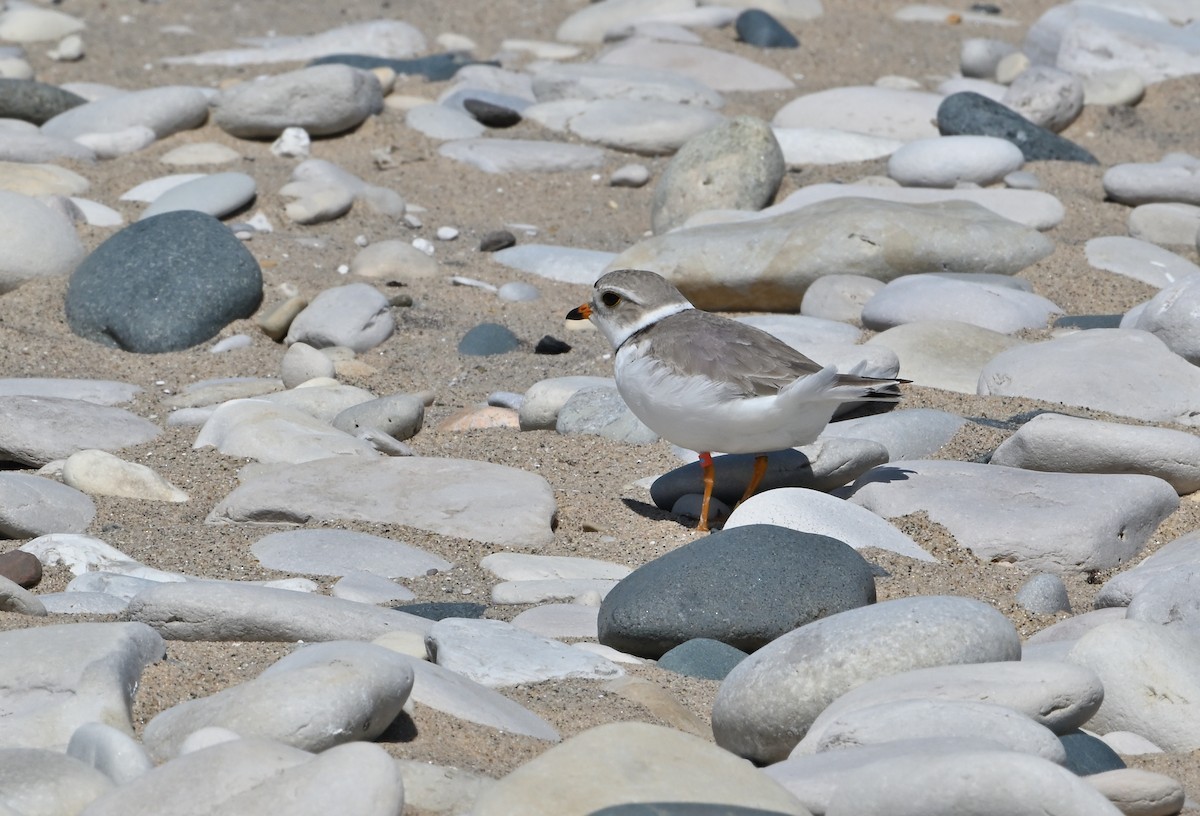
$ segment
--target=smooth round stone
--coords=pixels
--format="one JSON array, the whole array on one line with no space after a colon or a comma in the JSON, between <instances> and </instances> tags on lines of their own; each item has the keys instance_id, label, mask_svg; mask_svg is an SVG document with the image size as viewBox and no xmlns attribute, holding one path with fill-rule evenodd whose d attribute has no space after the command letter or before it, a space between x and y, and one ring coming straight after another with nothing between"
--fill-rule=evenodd
<instances>
[{"instance_id":1,"label":"smooth round stone","mask_svg":"<svg viewBox=\"0 0 1200 816\"><path fill-rule=\"evenodd\" d=\"M889 283L864 304L861 318L866 328L883 331L902 324L926 321L954 321L973 324L992 331L1009 334L1025 329L1041 329L1046 327L1052 317L1062 314L1063 310L1051 301L1038 295L988 283L952 279L930 274L906 275Z\"/></svg>"},{"instance_id":2,"label":"smooth round stone","mask_svg":"<svg viewBox=\"0 0 1200 816\"><path fill-rule=\"evenodd\" d=\"M1158 477L1172 485L1181 496L1200 490L1200 440L1193 434L1177 430L1098 421L1045 412L1025 423L993 452L990 463L1030 470L1079 473L1139 473Z\"/></svg>"},{"instance_id":3,"label":"smooth round stone","mask_svg":"<svg viewBox=\"0 0 1200 816\"><path fill-rule=\"evenodd\" d=\"M224 164L242 159L242 155L228 146L215 142L204 142L184 145L169 151L160 158L161 163L174 166L190 166Z\"/></svg>"},{"instance_id":4,"label":"smooth round stone","mask_svg":"<svg viewBox=\"0 0 1200 816\"><path fill-rule=\"evenodd\" d=\"M933 455L952 440L955 435L967 422L964 418L956 414L930 409L897 409L886 413L833 422L822 432L822 438L841 437L868 439L884 445L891 460L922 458Z\"/></svg>"},{"instance_id":5,"label":"smooth round stone","mask_svg":"<svg viewBox=\"0 0 1200 816\"><path fill-rule=\"evenodd\" d=\"M650 178L650 171L643 164L625 164L612 173L609 178L609 185L615 187L640 188L646 185Z\"/></svg>"},{"instance_id":6,"label":"smooth round stone","mask_svg":"<svg viewBox=\"0 0 1200 816\"><path fill-rule=\"evenodd\" d=\"M331 423L334 427L356 437L372 431L381 432L397 440L406 440L416 435L422 427L424 416L424 401L417 395L398 393L361 403L344 409L335 416Z\"/></svg>"},{"instance_id":7,"label":"smooth round stone","mask_svg":"<svg viewBox=\"0 0 1200 816\"><path fill-rule=\"evenodd\" d=\"M35 587L42 579L42 567L40 561L34 556L21 550L13 550L5 553L0 553L0 576L5 578L21 587L28 589Z\"/></svg>"},{"instance_id":8,"label":"smooth round stone","mask_svg":"<svg viewBox=\"0 0 1200 816\"><path fill-rule=\"evenodd\" d=\"M726 677L715 699L712 720L717 744L736 754L764 763L784 759L822 711L840 695L878 676L921 667L1020 659L1020 640L1011 623L991 606L964 597L927 596L888 601L834 614L781 635L741 663Z\"/></svg>"},{"instance_id":9,"label":"smooth round stone","mask_svg":"<svg viewBox=\"0 0 1200 816\"><path fill-rule=\"evenodd\" d=\"M152 133L151 140L164 138L180 131L201 127L208 117L209 103L208 95L203 89L184 86L161 86L144 90L126 92L103 98L74 107L47 120L42 126L43 133L64 138L75 139L92 134L117 134L136 128L148 128Z\"/></svg>"},{"instance_id":10,"label":"smooth round stone","mask_svg":"<svg viewBox=\"0 0 1200 816\"><path fill-rule=\"evenodd\" d=\"M984 186L995 183L1022 166L1025 160L1019 148L1010 141L989 136L968 136L964 135L914 140L900 147L888 160L888 175L905 186L952 188L959 183L968 182Z\"/></svg>"},{"instance_id":11,"label":"smooth round stone","mask_svg":"<svg viewBox=\"0 0 1200 816\"><path fill-rule=\"evenodd\" d=\"M1183 156L1184 160L1172 160L1168 157L1156 163L1128 163L1115 165L1107 170L1102 178L1106 196L1117 202L1135 206L1160 202L1177 202L1196 205L1200 203L1200 194L1197 190L1197 181L1200 176L1200 162L1189 156Z\"/></svg>"},{"instance_id":12,"label":"smooth round stone","mask_svg":"<svg viewBox=\"0 0 1200 816\"><path fill-rule=\"evenodd\" d=\"M95 516L95 505L86 494L47 478L21 473L2 473L0 477L0 534L7 538L31 538L52 533L79 533L86 529Z\"/></svg>"},{"instance_id":13,"label":"smooth round stone","mask_svg":"<svg viewBox=\"0 0 1200 816\"><path fill-rule=\"evenodd\" d=\"M671 103L615 99L580 103L581 109L567 120L566 127L570 132L586 141L595 142L614 149L650 156L668 155L676 152L689 140L722 123L725 117L707 108ZM533 119L535 109L531 108L526 113Z\"/></svg>"},{"instance_id":14,"label":"smooth round stone","mask_svg":"<svg viewBox=\"0 0 1200 816\"><path fill-rule=\"evenodd\" d=\"M58 87L28 79L4 78L0 77L0 118L21 120L39 125L62 112L87 102L82 97Z\"/></svg>"},{"instance_id":15,"label":"smooth round stone","mask_svg":"<svg viewBox=\"0 0 1200 816\"><path fill-rule=\"evenodd\" d=\"M119 786L132 781L153 769L154 765L140 743L124 732L110 725L98 722L82 724L72 735L66 749L66 753L98 770Z\"/></svg>"},{"instance_id":16,"label":"smooth round stone","mask_svg":"<svg viewBox=\"0 0 1200 816\"><path fill-rule=\"evenodd\" d=\"M55 751L23 747L5 747L0 750L0 796L6 815L80 813L94 801L115 787L115 783L101 772L77 758ZM0 34L3 34L3 17L0 15Z\"/></svg>"},{"instance_id":17,"label":"smooth round stone","mask_svg":"<svg viewBox=\"0 0 1200 816\"><path fill-rule=\"evenodd\" d=\"M21 43L30 43L57 40L86 29L86 25L83 20L53 9L31 7L14 7L0 14L0 40Z\"/></svg>"},{"instance_id":18,"label":"smooth round stone","mask_svg":"<svg viewBox=\"0 0 1200 816\"><path fill-rule=\"evenodd\" d=\"M1126 619L1140 620L1183 629L1195 633L1200 630L1200 604L1197 600L1196 590L1200 582L1200 567L1185 567L1154 578L1134 594L1127 609Z\"/></svg>"},{"instance_id":19,"label":"smooth round stone","mask_svg":"<svg viewBox=\"0 0 1200 816\"><path fill-rule=\"evenodd\" d=\"M1200 227L1200 206L1182 203L1150 203L1137 206L1129 214L1127 224L1130 237L1162 246L1173 247L1193 247L1196 242L1196 234Z\"/></svg>"},{"instance_id":20,"label":"smooth round stone","mask_svg":"<svg viewBox=\"0 0 1200 816\"><path fill-rule=\"evenodd\" d=\"M182 210L196 210L219 218L241 209L249 204L255 197L257 186L253 177L242 173L220 173L187 182L171 189L159 197L145 209L138 220L144 220L164 213Z\"/></svg>"},{"instance_id":21,"label":"smooth round stone","mask_svg":"<svg viewBox=\"0 0 1200 816\"><path fill-rule=\"evenodd\" d=\"M918 752L868 767L868 771L835 791L825 812L826 816L957 816L977 810L980 802L986 802L988 816L1015 816L1040 810L1066 816L1120 816L1121 812L1098 791L1069 771L1044 759L1022 753L981 749L951 754L924 755Z\"/></svg>"},{"instance_id":22,"label":"smooth round stone","mask_svg":"<svg viewBox=\"0 0 1200 816\"><path fill-rule=\"evenodd\" d=\"M784 105L776 114L771 123L778 128L829 128L902 141L938 136L937 130L933 123L942 97L938 94L863 86L835 88L801 96Z\"/></svg>"},{"instance_id":23,"label":"smooth round stone","mask_svg":"<svg viewBox=\"0 0 1200 816\"><path fill-rule=\"evenodd\" d=\"M720 94L705 84L673 71L649 69L643 67L589 63L555 64L539 66L532 79L532 90L539 103L568 99L629 99L698 105L715 109L722 107L723 100Z\"/></svg>"},{"instance_id":24,"label":"smooth round stone","mask_svg":"<svg viewBox=\"0 0 1200 816\"><path fill-rule=\"evenodd\" d=\"M363 533L333 529L327 530L300 530L270 534L258 540L251 548L251 552L265 567L284 571L320 575L344 575L363 570L388 578L411 578L449 569L452 564L439 557L401 542Z\"/></svg>"},{"instance_id":25,"label":"smooth round stone","mask_svg":"<svg viewBox=\"0 0 1200 816\"><path fill-rule=\"evenodd\" d=\"M1115 751L1098 738L1079 730L1075 730L1060 735L1059 739L1066 752L1066 760L1063 764L1070 771L1080 776L1086 776L1126 768L1125 763Z\"/></svg>"},{"instance_id":26,"label":"smooth round stone","mask_svg":"<svg viewBox=\"0 0 1200 816\"><path fill-rule=\"evenodd\" d=\"M94 151L97 158L110 159L133 154L155 142L157 137L153 129L145 125L139 124L119 130L80 134L74 137L75 141Z\"/></svg>"},{"instance_id":27,"label":"smooth round stone","mask_svg":"<svg viewBox=\"0 0 1200 816\"><path fill-rule=\"evenodd\" d=\"M938 107L935 118L941 135L969 135L992 136L1008 140L1019 148L1027 161L1052 160L1073 161L1091 164L1098 164L1094 156L1083 148L1031 122L1002 104L972 92L959 92L944 98Z\"/></svg>"},{"instance_id":28,"label":"smooth round stone","mask_svg":"<svg viewBox=\"0 0 1200 816\"><path fill-rule=\"evenodd\" d=\"M846 544L830 537L799 532L771 525L749 525L696 540L648 563L621 580L603 600L598 623L600 643L631 654L655 658L683 642L700 637L718 640L745 651L753 651L781 635L819 618L874 602L874 582L869 565Z\"/></svg>"},{"instance_id":29,"label":"smooth round stone","mask_svg":"<svg viewBox=\"0 0 1200 816\"><path fill-rule=\"evenodd\" d=\"M73 333L103 345L140 353L154 353L186 349L209 340L235 319L246 318L255 313L262 299L262 276L257 262L230 231L212 216L193 211L176 211L140 221L116 233L91 253L73 273L66 297L66 318Z\"/></svg>"},{"instance_id":30,"label":"smooth round stone","mask_svg":"<svg viewBox=\"0 0 1200 816\"><path fill-rule=\"evenodd\" d=\"M1055 133L1061 132L1080 116L1084 103L1084 90L1082 81L1073 74L1050 66L1035 65L1022 72L1010 85L1001 103L1035 124Z\"/></svg>"},{"instance_id":31,"label":"smooth round stone","mask_svg":"<svg viewBox=\"0 0 1200 816\"><path fill-rule=\"evenodd\" d=\"M634 444L649 444L658 440L658 435L638 419L630 410L613 384L583 388L572 394L559 410L554 428L562 435L591 434L618 441Z\"/></svg>"},{"instance_id":32,"label":"smooth round stone","mask_svg":"<svg viewBox=\"0 0 1200 816\"><path fill-rule=\"evenodd\" d=\"M696 212L712 209L758 210L772 203L786 170L782 153L769 125L761 120L748 116L742 116L721 123L692 138L680 148L661 176L655 189L651 218L654 233L662 233L680 225Z\"/></svg>"},{"instance_id":33,"label":"smooth round stone","mask_svg":"<svg viewBox=\"0 0 1200 816\"><path fill-rule=\"evenodd\" d=\"M331 346L345 346L361 353L376 347L389 338L395 330L395 322L386 297L373 287L362 282L323 290L290 324L284 343L304 342L316 348L325 348Z\"/></svg>"},{"instance_id":34,"label":"smooth round stone","mask_svg":"<svg viewBox=\"0 0 1200 816\"><path fill-rule=\"evenodd\" d=\"M1180 812L1185 806L1186 798L1184 786L1170 776L1141 769L1118 769L1090 775L1086 782L1098 790L1127 816L1169 816Z\"/></svg>"},{"instance_id":35,"label":"smooth round stone","mask_svg":"<svg viewBox=\"0 0 1200 816\"><path fill-rule=\"evenodd\" d=\"M1089 240L1085 247L1088 262L1094 267L1138 280L1160 289L1184 277L1200 274L1200 267L1185 258L1151 243L1123 236L1106 236Z\"/></svg>"},{"instance_id":36,"label":"smooth round stone","mask_svg":"<svg viewBox=\"0 0 1200 816\"><path fill-rule=\"evenodd\" d=\"M482 323L472 328L461 338L457 347L458 353L469 356L488 356L508 353L520 348L520 340L511 330L499 324L491 323Z\"/></svg>"},{"instance_id":37,"label":"smooth round stone","mask_svg":"<svg viewBox=\"0 0 1200 816\"><path fill-rule=\"evenodd\" d=\"M284 354L280 367L280 376L285 388L294 388L303 383L316 378L334 377L334 361L324 354L306 343L297 342L292 344Z\"/></svg>"},{"instance_id":38,"label":"smooth round stone","mask_svg":"<svg viewBox=\"0 0 1200 816\"><path fill-rule=\"evenodd\" d=\"M1016 50L1015 46L1002 40L979 38L968 38L963 40L960 53L960 69L964 77L984 79L992 79L995 75L997 65L1000 59Z\"/></svg>"},{"instance_id":39,"label":"smooth round stone","mask_svg":"<svg viewBox=\"0 0 1200 816\"><path fill-rule=\"evenodd\" d=\"M748 653L720 641L709 638L694 638L674 647L658 658L657 667L683 675L718 681L723 680L734 667L749 655Z\"/></svg>"},{"instance_id":40,"label":"smooth round stone","mask_svg":"<svg viewBox=\"0 0 1200 816\"><path fill-rule=\"evenodd\" d=\"M741 12L735 20L735 30L739 39L745 43L763 48L795 48L799 46L799 42L794 35L777 20L765 11L754 7Z\"/></svg>"},{"instance_id":41,"label":"smooth round stone","mask_svg":"<svg viewBox=\"0 0 1200 816\"><path fill-rule=\"evenodd\" d=\"M484 252L496 252L516 245L516 237L508 230L497 230L485 234L480 241L479 251Z\"/></svg>"},{"instance_id":42,"label":"smooth round stone","mask_svg":"<svg viewBox=\"0 0 1200 816\"><path fill-rule=\"evenodd\" d=\"M466 111L478 122L488 128L501 129L512 127L520 123L522 117L518 110L484 99L469 97L461 102Z\"/></svg>"},{"instance_id":43,"label":"smooth round stone","mask_svg":"<svg viewBox=\"0 0 1200 816\"><path fill-rule=\"evenodd\" d=\"M90 182L79 174L53 164L28 164L20 162L0 161L0 190L36 197L50 195L74 196L86 192L90 186Z\"/></svg>"},{"instance_id":44,"label":"smooth round stone","mask_svg":"<svg viewBox=\"0 0 1200 816\"><path fill-rule=\"evenodd\" d=\"M886 284L882 281L860 275L848 275L834 274L820 277L811 284L805 292L800 305L800 313L803 315L850 323L860 322L863 305Z\"/></svg>"},{"instance_id":45,"label":"smooth round stone","mask_svg":"<svg viewBox=\"0 0 1200 816\"><path fill-rule=\"evenodd\" d=\"M41 467L55 460L64 459L81 450L92 449L115 450L148 442L156 438L160 432L158 425L121 408L92 404L82 400L42 395L0 396L0 412L6 419L0 427L0 454L4 460Z\"/></svg>"},{"instance_id":46,"label":"smooth round stone","mask_svg":"<svg viewBox=\"0 0 1200 816\"><path fill-rule=\"evenodd\" d=\"M552 430L556 428L558 414L563 406L573 394L584 388L599 386L616 386L611 378L581 375L551 378L537 382L526 391L519 407L520 426L522 430Z\"/></svg>"},{"instance_id":47,"label":"smooth round stone","mask_svg":"<svg viewBox=\"0 0 1200 816\"><path fill-rule=\"evenodd\" d=\"M17 614L40 617L47 615L47 609L38 597L16 583L0 575L0 610Z\"/></svg>"},{"instance_id":48,"label":"smooth round stone","mask_svg":"<svg viewBox=\"0 0 1200 816\"><path fill-rule=\"evenodd\" d=\"M333 135L355 127L368 117L382 109L382 92L378 79L369 72L335 64L315 66L239 84L220 92L213 103L215 124L232 135L242 138L276 138L288 127L301 127L314 136Z\"/></svg>"},{"instance_id":49,"label":"smooth round stone","mask_svg":"<svg viewBox=\"0 0 1200 816\"><path fill-rule=\"evenodd\" d=\"M1119 68L1086 76L1083 80L1084 92L1084 104L1089 105L1128 106L1138 105L1145 93L1146 84L1136 71Z\"/></svg>"},{"instance_id":50,"label":"smooth round stone","mask_svg":"<svg viewBox=\"0 0 1200 816\"><path fill-rule=\"evenodd\" d=\"M364 277L412 282L436 277L440 273L437 261L414 247L408 241L401 239L390 239L373 243L359 251L350 264L350 272Z\"/></svg>"},{"instance_id":51,"label":"smooth round stone","mask_svg":"<svg viewBox=\"0 0 1200 816\"><path fill-rule=\"evenodd\" d=\"M29 196L0 190L0 219L5 225L0 241L0 294L10 291L31 280L69 275L84 258L85 251L71 222L58 212Z\"/></svg>"},{"instance_id":52,"label":"smooth round stone","mask_svg":"<svg viewBox=\"0 0 1200 816\"><path fill-rule=\"evenodd\" d=\"M1060 612L1071 612L1071 607L1066 587L1061 578L1056 575L1044 573L1035 576L1021 586L1016 595L1016 601L1026 610L1036 614L1054 614Z\"/></svg>"},{"instance_id":53,"label":"smooth round stone","mask_svg":"<svg viewBox=\"0 0 1200 816\"><path fill-rule=\"evenodd\" d=\"M497 816L518 813L528 816L563 816L567 814L590 814L609 806L632 803L697 802L736 806L769 814L792 814L799 816L808 812L778 783L704 739L670 728L644 723L628 722L602 725L587 730L551 748L483 791L474 808L474 816Z\"/></svg>"},{"instance_id":54,"label":"smooth round stone","mask_svg":"<svg viewBox=\"0 0 1200 816\"><path fill-rule=\"evenodd\" d=\"M571 603L557 603L532 607L516 616L512 622L514 626L541 636L559 639L566 638L584 638L595 639L597 635L597 623L598 607Z\"/></svg>"}]
</instances>

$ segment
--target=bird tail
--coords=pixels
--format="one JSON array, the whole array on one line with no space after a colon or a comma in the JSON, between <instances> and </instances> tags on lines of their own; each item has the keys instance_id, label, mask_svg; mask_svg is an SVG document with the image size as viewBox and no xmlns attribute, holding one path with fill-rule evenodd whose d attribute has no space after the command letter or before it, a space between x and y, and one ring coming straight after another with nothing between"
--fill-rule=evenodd
<instances>
[{"instance_id":1,"label":"bird tail","mask_svg":"<svg viewBox=\"0 0 1200 816\"><path fill-rule=\"evenodd\" d=\"M851 374L839 374L833 389L838 396L846 401L894 402L899 400L901 394L898 386L912 382L906 379L869 377Z\"/></svg>"}]
</instances>

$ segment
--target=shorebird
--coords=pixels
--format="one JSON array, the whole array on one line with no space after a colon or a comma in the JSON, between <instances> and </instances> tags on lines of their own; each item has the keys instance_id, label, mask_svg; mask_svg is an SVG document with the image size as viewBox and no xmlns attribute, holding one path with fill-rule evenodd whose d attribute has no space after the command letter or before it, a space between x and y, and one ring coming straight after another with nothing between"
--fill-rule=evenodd
<instances>
[{"instance_id":1,"label":"shorebird","mask_svg":"<svg viewBox=\"0 0 1200 816\"><path fill-rule=\"evenodd\" d=\"M698 531L706 531L715 476L711 452L756 454L754 472L741 501L755 493L767 469L768 453L814 442L841 403L864 401L897 401L898 386L908 380L840 374L834 366L821 366L771 334L723 316L699 310L668 281L654 272L628 269L609 272L596 281L591 300L567 313L567 319L592 321L613 346L616 387L631 411L648 427L673 444L699 452L704 488Z\"/></svg>"}]
</instances>

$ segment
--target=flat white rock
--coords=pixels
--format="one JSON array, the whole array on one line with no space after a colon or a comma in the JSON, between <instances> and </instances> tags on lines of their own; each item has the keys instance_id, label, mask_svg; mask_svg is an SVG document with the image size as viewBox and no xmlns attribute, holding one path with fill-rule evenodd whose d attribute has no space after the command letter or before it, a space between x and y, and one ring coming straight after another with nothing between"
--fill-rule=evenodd
<instances>
[{"instance_id":1,"label":"flat white rock","mask_svg":"<svg viewBox=\"0 0 1200 816\"><path fill-rule=\"evenodd\" d=\"M1173 252L1149 242L1123 236L1104 236L1089 240L1084 247L1088 263L1094 267L1138 280L1160 289L1184 278L1200 273L1200 266Z\"/></svg>"},{"instance_id":2,"label":"flat white rock","mask_svg":"<svg viewBox=\"0 0 1200 816\"><path fill-rule=\"evenodd\" d=\"M431 553L398 541L357 531L330 529L310 529L273 533L263 537L250 547L250 552L266 567L276 570L317 575L347 575L360 570L388 578L425 576L430 571L444 571L452 567L451 563Z\"/></svg>"},{"instance_id":3,"label":"flat white rock","mask_svg":"<svg viewBox=\"0 0 1200 816\"><path fill-rule=\"evenodd\" d=\"M480 139L465 139L445 142L437 149L440 155L468 164L484 172L496 174L515 172L556 172L592 169L602 166L605 156L603 149L589 146L533 140L516 139L484 138Z\"/></svg>"},{"instance_id":4,"label":"flat white rock","mask_svg":"<svg viewBox=\"0 0 1200 816\"><path fill-rule=\"evenodd\" d=\"M396 58L410 58L422 52L427 48L425 38L413 25L396 20L375 20L343 26L308 36L250 38L242 41L251 48L211 51L187 56L169 57L163 60L168 64L216 65L231 66L285 62L304 61L340 53L354 53L363 55Z\"/></svg>"},{"instance_id":5,"label":"flat white rock","mask_svg":"<svg viewBox=\"0 0 1200 816\"><path fill-rule=\"evenodd\" d=\"M794 83L780 72L740 56L699 45L663 42L638 37L630 39L600 55L596 61L602 64L631 66L673 71L691 78L719 92L788 90L794 87Z\"/></svg>"},{"instance_id":6,"label":"flat white rock","mask_svg":"<svg viewBox=\"0 0 1200 816\"><path fill-rule=\"evenodd\" d=\"M215 410L198 433L193 447L197 449L210 446L227 456L251 458L260 462L293 464L335 456L373 458L379 455L368 441L350 435L301 411L260 399L242 399L225 402Z\"/></svg>"},{"instance_id":7,"label":"flat white rock","mask_svg":"<svg viewBox=\"0 0 1200 816\"><path fill-rule=\"evenodd\" d=\"M865 328L881 331L903 324L924 321L954 321L971 324L1004 334L1010 334L1025 329L1044 329L1052 317L1063 314L1064 310L1048 299L1035 294L987 282L947 278L936 274L916 274L902 277L890 282L864 304L861 318Z\"/></svg>"},{"instance_id":8,"label":"flat white rock","mask_svg":"<svg viewBox=\"0 0 1200 816\"><path fill-rule=\"evenodd\" d=\"M782 151L786 165L792 170L808 165L820 165L867 161L890 156L905 143L901 140L877 136L829 127L785 127L775 126L773 131Z\"/></svg>"},{"instance_id":9,"label":"flat white rock","mask_svg":"<svg viewBox=\"0 0 1200 816\"><path fill-rule=\"evenodd\" d=\"M494 553L481 559L480 566L500 579L510 581L524 581L548 579L601 579L620 580L633 570L625 565L589 558L558 556L545 556L522 553Z\"/></svg>"},{"instance_id":10,"label":"flat white rock","mask_svg":"<svg viewBox=\"0 0 1200 816\"><path fill-rule=\"evenodd\" d=\"M771 123L778 128L827 128L865 134L874 137L905 142L917 139L937 137L936 114L943 97L933 93L887 89L873 86L855 86L829 89L801 96L784 105L776 114Z\"/></svg>"},{"instance_id":11,"label":"flat white rock","mask_svg":"<svg viewBox=\"0 0 1200 816\"><path fill-rule=\"evenodd\" d=\"M163 213L181 210L196 210L219 218L247 206L255 197L257 186L254 178L243 173L230 172L210 175L179 185L157 197L142 213L139 220L143 220Z\"/></svg>"},{"instance_id":12,"label":"flat white rock","mask_svg":"<svg viewBox=\"0 0 1200 816\"><path fill-rule=\"evenodd\" d=\"M616 256L616 253L539 244L522 244L493 253L491 258L498 263L552 280L585 285L589 287L600 277Z\"/></svg>"},{"instance_id":13,"label":"flat white rock","mask_svg":"<svg viewBox=\"0 0 1200 816\"><path fill-rule=\"evenodd\" d=\"M997 182L1024 164L1024 158L1019 147L1008 140L987 136L957 135L910 141L891 154L888 163L888 175L905 186L950 188L964 181L984 186Z\"/></svg>"}]
</instances>

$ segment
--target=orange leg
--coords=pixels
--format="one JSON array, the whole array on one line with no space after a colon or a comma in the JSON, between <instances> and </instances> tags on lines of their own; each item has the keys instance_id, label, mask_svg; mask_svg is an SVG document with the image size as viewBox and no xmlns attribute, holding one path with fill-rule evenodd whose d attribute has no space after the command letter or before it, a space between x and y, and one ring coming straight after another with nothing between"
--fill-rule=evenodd
<instances>
[{"instance_id":1,"label":"orange leg","mask_svg":"<svg viewBox=\"0 0 1200 816\"><path fill-rule=\"evenodd\" d=\"M710 452L700 452L699 459L702 467L704 490L699 522L696 529L700 532L708 532L708 520L711 498L715 481L715 470Z\"/></svg>"},{"instance_id":2,"label":"orange leg","mask_svg":"<svg viewBox=\"0 0 1200 816\"><path fill-rule=\"evenodd\" d=\"M764 453L756 456L752 477L742 497L738 502L738 506L753 495L759 486L766 472L768 461L768 457Z\"/></svg>"}]
</instances>

